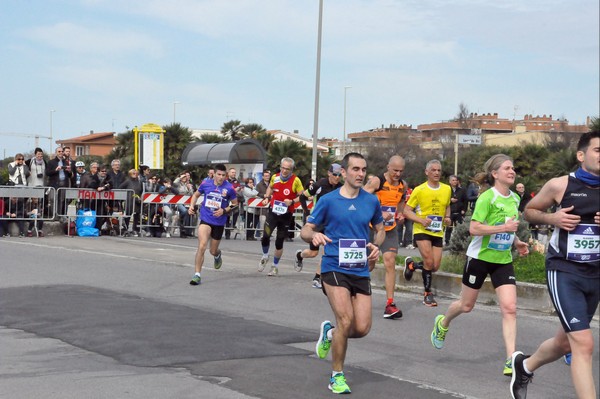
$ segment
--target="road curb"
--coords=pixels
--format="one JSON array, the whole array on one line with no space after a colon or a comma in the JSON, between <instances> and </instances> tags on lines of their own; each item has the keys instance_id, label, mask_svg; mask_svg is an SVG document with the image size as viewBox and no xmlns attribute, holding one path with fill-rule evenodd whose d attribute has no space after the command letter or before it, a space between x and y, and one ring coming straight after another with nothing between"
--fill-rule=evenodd
<instances>
[{"instance_id":1,"label":"road curb","mask_svg":"<svg viewBox=\"0 0 600 399\"><path fill-rule=\"evenodd\" d=\"M555 312L545 285L520 282L517 282L517 292L518 298L517 305L518 309L537 311L550 314ZM436 272L433 277L432 288L434 295L452 298L458 298L462 285L462 276L445 272ZM415 274L410 282L405 281L403 275L404 267L396 266L396 291L423 294L423 289L421 273L418 269ZM497 299L495 291L489 278L487 278L478 296L477 303L488 305L493 305L497 304ZM375 268L371 273L371 283L375 288L385 289L385 267L381 264L377 264ZM598 317L598 311L595 316Z\"/></svg>"}]
</instances>

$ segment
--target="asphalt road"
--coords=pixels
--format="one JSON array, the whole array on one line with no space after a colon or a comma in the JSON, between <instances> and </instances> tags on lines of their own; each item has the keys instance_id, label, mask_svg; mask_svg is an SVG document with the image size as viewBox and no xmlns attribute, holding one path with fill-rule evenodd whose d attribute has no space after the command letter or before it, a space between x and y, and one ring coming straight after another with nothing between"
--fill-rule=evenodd
<instances>
[{"instance_id":1,"label":"asphalt road","mask_svg":"<svg viewBox=\"0 0 600 399\"><path fill-rule=\"evenodd\" d=\"M256 272L260 249L259 243L234 240L222 242L224 265L219 271L212 269L212 258L203 272L202 286L190 287L196 243L194 239L117 238L113 237L91 238L48 237L39 239L0 238L0 398L321 398L333 396L327 388L331 360L320 360L313 354L321 320L333 318L325 297L310 285L316 264L315 260L306 261L302 273L294 273L290 258L297 249L306 247L297 240L286 245L279 278ZM373 329L367 337L350 341L345 371L355 398L509 398L508 378L501 374L504 356L498 307L479 306L471 313L454 321L443 350L434 350L429 339L435 315L446 310L451 298L438 298L438 309L422 306L420 297L406 293L397 294L397 302L405 313L401 320L383 320L384 292L376 291L373 297ZM558 361L538 371L529 390L529 398L575 398L568 366ZM527 354L558 329L558 320L549 315L520 311L518 347ZM597 346L594 355L596 377L599 359ZM594 321L594 335L598 338L598 322Z\"/></svg>"}]
</instances>

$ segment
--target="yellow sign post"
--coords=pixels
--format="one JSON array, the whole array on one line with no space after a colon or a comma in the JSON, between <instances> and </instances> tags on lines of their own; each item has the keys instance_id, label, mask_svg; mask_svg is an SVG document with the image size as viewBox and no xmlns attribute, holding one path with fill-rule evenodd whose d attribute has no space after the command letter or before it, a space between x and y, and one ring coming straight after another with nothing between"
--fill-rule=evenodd
<instances>
[{"instance_id":1,"label":"yellow sign post","mask_svg":"<svg viewBox=\"0 0 600 399\"><path fill-rule=\"evenodd\" d=\"M134 156L135 168L138 169L140 164L148 166L151 169L156 169L160 170L164 169L164 135L165 131L161 126L150 123L144 125L139 128L136 125L133 129L134 135Z\"/></svg>"}]
</instances>

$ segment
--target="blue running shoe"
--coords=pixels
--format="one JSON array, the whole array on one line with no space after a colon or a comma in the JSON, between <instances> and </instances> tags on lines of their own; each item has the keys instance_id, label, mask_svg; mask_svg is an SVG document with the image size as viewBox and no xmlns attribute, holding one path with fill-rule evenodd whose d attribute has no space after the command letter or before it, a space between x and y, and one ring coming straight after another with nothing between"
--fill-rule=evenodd
<instances>
[{"instance_id":1,"label":"blue running shoe","mask_svg":"<svg viewBox=\"0 0 600 399\"><path fill-rule=\"evenodd\" d=\"M572 355L573 354L569 353L565 355L564 354L564 358L565 364L566 364L570 366L571 365Z\"/></svg>"}]
</instances>

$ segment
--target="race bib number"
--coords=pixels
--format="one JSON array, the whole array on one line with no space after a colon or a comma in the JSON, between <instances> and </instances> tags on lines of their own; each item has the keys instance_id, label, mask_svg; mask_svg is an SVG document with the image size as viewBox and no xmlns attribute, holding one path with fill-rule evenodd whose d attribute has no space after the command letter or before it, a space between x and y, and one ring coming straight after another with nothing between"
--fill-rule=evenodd
<instances>
[{"instance_id":1,"label":"race bib number","mask_svg":"<svg viewBox=\"0 0 600 399\"><path fill-rule=\"evenodd\" d=\"M396 207L388 206L381 206L382 212L387 212L392 214L393 216L388 220L384 221L384 226L393 226L394 224L395 219Z\"/></svg>"},{"instance_id":2,"label":"race bib number","mask_svg":"<svg viewBox=\"0 0 600 399\"><path fill-rule=\"evenodd\" d=\"M278 215L282 215L286 213L288 209L288 208L285 204L285 202L281 201L274 200L272 210L273 208L273 212Z\"/></svg>"},{"instance_id":3,"label":"race bib number","mask_svg":"<svg viewBox=\"0 0 600 399\"><path fill-rule=\"evenodd\" d=\"M429 215L428 214L427 219L431 220L431 223L426 229L433 232L440 232L442 231L443 223L443 217L441 216L433 215Z\"/></svg>"},{"instance_id":4,"label":"race bib number","mask_svg":"<svg viewBox=\"0 0 600 399\"><path fill-rule=\"evenodd\" d=\"M568 232L567 251L567 259L572 261L584 263L598 261L600 258L600 226L589 224L580 224L572 231Z\"/></svg>"},{"instance_id":5,"label":"race bib number","mask_svg":"<svg viewBox=\"0 0 600 399\"><path fill-rule=\"evenodd\" d=\"M490 236L490 239L487 247L494 250L503 251L509 250L514 242L515 234L511 233L497 233Z\"/></svg>"},{"instance_id":6,"label":"race bib number","mask_svg":"<svg viewBox=\"0 0 600 399\"><path fill-rule=\"evenodd\" d=\"M488 244L488 249L491 249L501 251L509 250L514 242L515 234L513 233L497 233L490 236L490 240ZM505 223L512 219L509 217L505 217ZM496 224L500 225L501 223Z\"/></svg>"},{"instance_id":7,"label":"race bib number","mask_svg":"<svg viewBox=\"0 0 600 399\"><path fill-rule=\"evenodd\" d=\"M205 206L215 211L221 208L222 200L222 196L218 193L211 192L207 194L206 195Z\"/></svg>"},{"instance_id":8,"label":"race bib number","mask_svg":"<svg viewBox=\"0 0 600 399\"><path fill-rule=\"evenodd\" d=\"M365 268L367 260L366 240L362 239L339 239L339 266L343 269L350 269Z\"/></svg>"}]
</instances>

